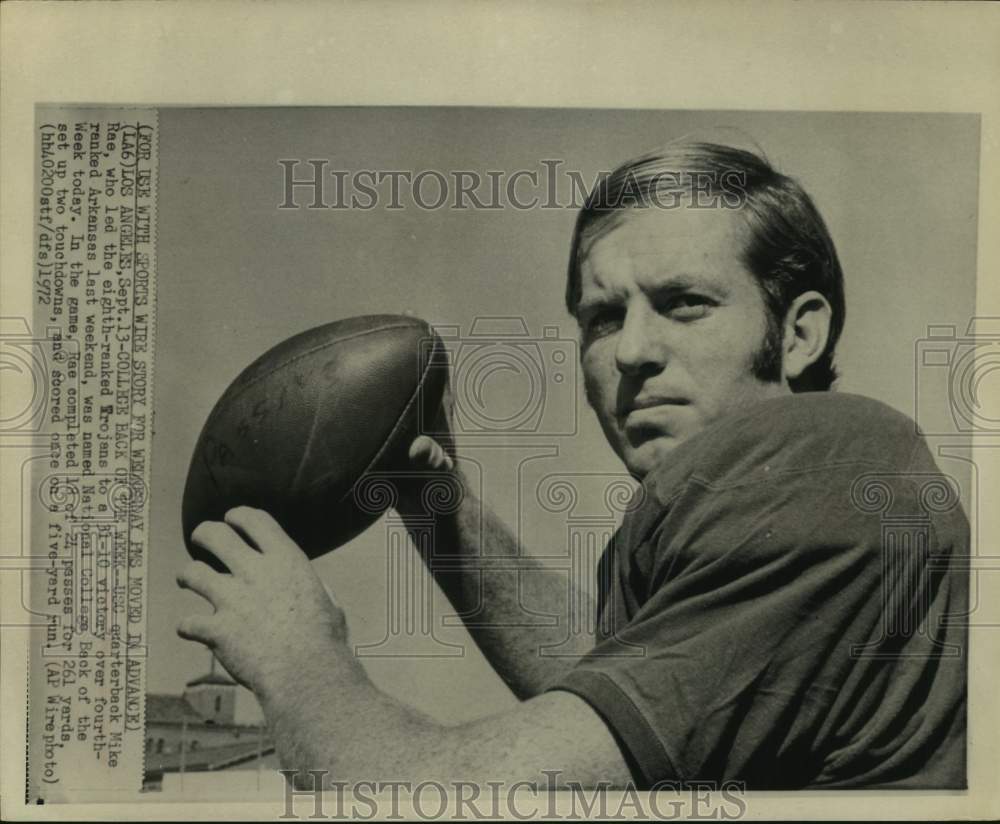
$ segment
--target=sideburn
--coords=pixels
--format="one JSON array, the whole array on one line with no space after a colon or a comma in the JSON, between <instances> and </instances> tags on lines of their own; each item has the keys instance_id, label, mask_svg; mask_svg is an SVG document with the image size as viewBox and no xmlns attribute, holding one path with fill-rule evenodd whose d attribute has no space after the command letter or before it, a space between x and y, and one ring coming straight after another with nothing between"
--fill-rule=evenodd
<instances>
[{"instance_id":1,"label":"sideburn","mask_svg":"<svg viewBox=\"0 0 1000 824\"><path fill-rule=\"evenodd\" d=\"M783 349L783 325L773 311L768 307L765 311L766 319L766 330L761 344L751 357L751 371L758 380L765 382L780 382L782 375Z\"/></svg>"}]
</instances>

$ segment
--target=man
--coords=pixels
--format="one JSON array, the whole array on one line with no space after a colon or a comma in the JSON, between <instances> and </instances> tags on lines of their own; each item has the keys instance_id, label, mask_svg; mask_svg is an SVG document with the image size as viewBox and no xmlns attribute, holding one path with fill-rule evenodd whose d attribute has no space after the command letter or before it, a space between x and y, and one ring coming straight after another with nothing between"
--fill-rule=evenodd
<instances>
[{"instance_id":1,"label":"man","mask_svg":"<svg viewBox=\"0 0 1000 824\"><path fill-rule=\"evenodd\" d=\"M469 494L456 514L438 517L437 544L425 559L458 612L482 611L470 630L489 661L523 701L516 709L457 726L442 726L375 689L351 653L343 614L331 601L305 557L266 513L242 507L197 528L192 539L223 560L231 576L191 563L178 580L213 603L215 615L186 618L178 632L211 647L229 671L258 694L286 768L327 770L337 782L376 778L548 783L542 771L558 771L559 783L655 786L659 782L742 780L752 788L859 787L964 787L965 637L960 621L967 598L964 578L948 559L967 550L967 526L957 502L921 509L927 480L942 479L909 420L874 401L826 392L834 379L833 352L844 321L843 279L832 241L808 195L754 154L717 145L681 141L623 166L595 188L577 221L570 257L566 304L578 322L587 397L612 448L642 485L642 504L629 514L601 560L600 632L576 660L541 653L565 638L565 627L522 627L521 594L570 614L565 577L534 564L503 525ZM895 516L926 519L925 542L902 548L886 544L872 489L890 498ZM410 448L413 463L462 479L451 447L423 437ZM415 491L403 492L399 509L406 519L427 516ZM521 574L507 569L516 554Z\"/></svg>"}]
</instances>

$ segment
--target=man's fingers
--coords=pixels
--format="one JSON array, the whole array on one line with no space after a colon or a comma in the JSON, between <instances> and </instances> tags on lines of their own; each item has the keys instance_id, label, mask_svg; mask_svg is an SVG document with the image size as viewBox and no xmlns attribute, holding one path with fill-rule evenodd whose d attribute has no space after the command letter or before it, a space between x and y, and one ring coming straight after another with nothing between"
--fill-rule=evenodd
<instances>
[{"instance_id":1,"label":"man's fingers","mask_svg":"<svg viewBox=\"0 0 1000 824\"><path fill-rule=\"evenodd\" d=\"M245 540L227 524L215 521L207 521L198 525L192 533L190 541L216 556L232 573L237 574L245 570L246 566L257 552L253 546L248 546Z\"/></svg>"},{"instance_id":2,"label":"man's fingers","mask_svg":"<svg viewBox=\"0 0 1000 824\"><path fill-rule=\"evenodd\" d=\"M225 523L244 536L258 548L264 555L274 552L296 552L303 554L301 550L272 516L263 510L241 506L229 510L224 517Z\"/></svg>"},{"instance_id":3,"label":"man's fingers","mask_svg":"<svg viewBox=\"0 0 1000 824\"><path fill-rule=\"evenodd\" d=\"M177 583L182 588L189 589L209 601L217 609L226 596L226 586L230 581L227 575L214 570L206 563L199 561L193 561L185 566L177 576Z\"/></svg>"},{"instance_id":4,"label":"man's fingers","mask_svg":"<svg viewBox=\"0 0 1000 824\"><path fill-rule=\"evenodd\" d=\"M216 635L213 617L188 614L178 623L177 634L182 638L199 642L213 648L216 644Z\"/></svg>"},{"instance_id":5,"label":"man's fingers","mask_svg":"<svg viewBox=\"0 0 1000 824\"><path fill-rule=\"evenodd\" d=\"M452 459L438 442L432 438L423 435L415 438L410 447L408 455L411 462L420 468L427 468L437 470L451 470L454 465Z\"/></svg>"},{"instance_id":6,"label":"man's fingers","mask_svg":"<svg viewBox=\"0 0 1000 824\"><path fill-rule=\"evenodd\" d=\"M451 471L454 467L454 463L451 457L441 445L435 442L436 451L433 457L433 468Z\"/></svg>"},{"instance_id":7,"label":"man's fingers","mask_svg":"<svg viewBox=\"0 0 1000 824\"><path fill-rule=\"evenodd\" d=\"M408 457L411 462L421 467L428 465L434 444L433 439L427 436L421 435L414 439L409 448Z\"/></svg>"}]
</instances>

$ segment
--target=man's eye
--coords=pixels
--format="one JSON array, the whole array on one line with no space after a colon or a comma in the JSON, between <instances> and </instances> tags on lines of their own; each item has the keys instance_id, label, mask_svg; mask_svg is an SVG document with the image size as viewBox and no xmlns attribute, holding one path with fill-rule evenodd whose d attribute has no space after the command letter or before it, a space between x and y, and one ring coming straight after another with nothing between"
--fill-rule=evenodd
<instances>
[{"instance_id":1,"label":"man's eye","mask_svg":"<svg viewBox=\"0 0 1000 824\"><path fill-rule=\"evenodd\" d=\"M617 331L622 326L622 311L612 308L597 311L588 317L585 324L585 331L588 338L594 338L603 336Z\"/></svg>"},{"instance_id":2,"label":"man's eye","mask_svg":"<svg viewBox=\"0 0 1000 824\"><path fill-rule=\"evenodd\" d=\"M665 313L675 319L682 320L695 320L706 316L715 303L709 299L699 294L684 294L675 297L668 301L665 307Z\"/></svg>"}]
</instances>

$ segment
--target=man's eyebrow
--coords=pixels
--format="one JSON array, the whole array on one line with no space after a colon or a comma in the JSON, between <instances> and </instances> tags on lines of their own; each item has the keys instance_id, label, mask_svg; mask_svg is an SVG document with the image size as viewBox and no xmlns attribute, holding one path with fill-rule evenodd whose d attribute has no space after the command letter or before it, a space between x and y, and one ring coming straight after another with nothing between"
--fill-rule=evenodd
<instances>
[{"instance_id":1,"label":"man's eyebrow","mask_svg":"<svg viewBox=\"0 0 1000 824\"><path fill-rule=\"evenodd\" d=\"M578 308L590 308L619 302L627 297L627 290L620 285L613 283L605 283L599 276L596 281L583 289L578 304Z\"/></svg>"},{"instance_id":2,"label":"man's eyebrow","mask_svg":"<svg viewBox=\"0 0 1000 824\"><path fill-rule=\"evenodd\" d=\"M671 274L658 280L653 279L643 288L647 293L658 296L668 295L691 290L699 290L706 291L719 296L729 296L730 290L718 278L714 278L707 274L694 271Z\"/></svg>"},{"instance_id":3,"label":"man's eyebrow","mask_svg":"<svg viewBox=\"0 0 1000 824\"><path fill-rule=\"evenodd\" d=\"M599 294L595 294L585 297L581 297L577 305L577 313L589 311L599 308L616 305L622 302L624 295L616 291L610 291L600 290Z\"/></svg>"}]
</instances>

